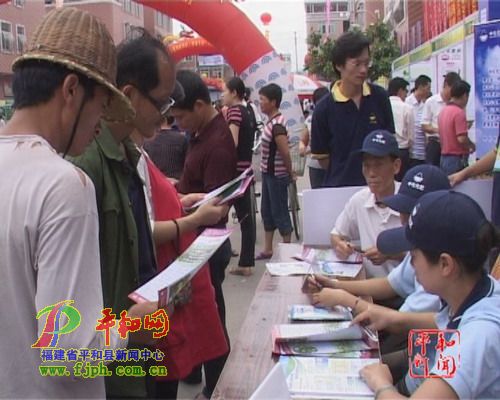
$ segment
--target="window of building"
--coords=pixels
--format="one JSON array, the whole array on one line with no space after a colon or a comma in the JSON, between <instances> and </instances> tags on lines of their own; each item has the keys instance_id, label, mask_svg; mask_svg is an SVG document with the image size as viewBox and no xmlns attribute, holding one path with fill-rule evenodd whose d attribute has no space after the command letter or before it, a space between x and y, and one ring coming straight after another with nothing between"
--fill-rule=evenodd
<instances>
[{"instance_id":1,"label":"window of building","mask_svg":"<svg viewBox=\"0 0 500 400\"><path fill-rule=\"evenodd\" d=\"M26 40L25 27L21 25L16 25L16 30L17 48L17 52L21 54L24 52Z\"/></svg>"},{"instance_id":2,"label":"window of building","mask_svg":"<svg viewBox=\"0 0 500 400\"><path fill-rule=\"evenodd\" d=\"M8 22L2 21L0 23L0 32L1 38L0 45L1 43L0 50L7 53L11 53L14 52L14 40L12 30L12 24Z\"/></svg>"},{"instance_id":3,"label":"window of building","mask_svg":"<svg viewBox=\"0 0 500 400\"><path fill-rule=\"evenodd\" d=\"M185 57L185 61L191 62L194 61L194 56L190 55L192 56L189 56Z\"/></svg>"},{"instance_id":4,"label":"window of building","mask_svg":"<svg viewBox=\"0 0 500 400\"><path fill-rule=\"evenodd\" d=\"M337 5L337 10L335 11L344 12L348 11L348 3L346 2L338 2Z\"/></svg>"},{"instance_id":5,"label":"window of building","mask_svg":"<svg viewBox=\"0 0 500 400\"><path fill-rule=\"evenodd\" d=\"M124 0L123 3L123 7L125 11L125 12L130 13L131 13L131 9L132 5L131 0Z\"/></svg>"},{"instance_id":6,"label":"window of building","mask_svg":"<svg viewBox=\"0 0 500 400\"><path fill-rule=\"evenodd\" d=\"M131 37L132 33L132 25L130 23L126 22L124 24L124 37L125 39L129 39Z\"/></svg>"},{"instance_id":7,"label":"window of building","mask_svg":"<svg viewBox=\"0 0 500 400\"><path fill-rule=\"evenodd\" d=\"M24 7L25 3L25 0L14 0L14 4L16 7L20 7L20 8Z\"/></svg>"},{"instance_id":8,"label":"window of building","mask_svg":"<svg viewBox=\"0 0 500 400\"><path fill-rule=\"evenodd\" d=\"M326 9L326 7L324 3L309 3L307 4L306 5L306 13L310 14L317 13L325 13Z\"/></svg>"}]
</instances>

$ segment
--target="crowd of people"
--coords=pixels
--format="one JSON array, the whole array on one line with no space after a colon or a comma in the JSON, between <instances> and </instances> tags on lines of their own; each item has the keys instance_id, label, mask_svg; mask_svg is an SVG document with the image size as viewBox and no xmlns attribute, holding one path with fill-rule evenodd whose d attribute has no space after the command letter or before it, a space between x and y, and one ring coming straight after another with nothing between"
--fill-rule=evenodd
<instances>
[{"instance_id":1,"label":"crowd of people","mask_svg":"<svg viewBox=\"0 0 500 400\"><path fill-rule=\"evenodd\" d=\"M0 130L0 216L5 228L0 233L0 315L5 337L0 346L0 398L177 398L178 381L201 382L204 369L205 386L197 398L211 398L230 351L223 284L233 251L228 238L167 307L170 324L169 335L158 340L143 326L124 339L117 328L110 330L109 344L94 327L104 309L125 320L125 315L143 320L159 309L156 301L133 304L128 295L166 268L207 228L226 228L230 205L218 205L216 198L190 213L183 211L251 166L256 132L261 132L263 249L255 254L256 226L252 217L250 190L234 202L242 238L238 266L228 272L245 276L252 275L256 260L271 259L276 229L285 243L291 241L292 227L288 206L288 186L296 177L291 161L287 123L280 111L283 90L272 82L258 91L260 111L250 102L248 90L238 76L226 81L220 111L215 108L202 77L191 71L178 69L162 42L140 29L116 47L104 25L94 15L67 6L47 13L35 31L26 52L13 63L14 114ZM312 304L327 307L342 305L354 310L355 321L380 331L382 363L363 368L361 375L379 398L497 398L500 394L498 339L500 335L500 285L489 273L495 260L489 252L500 244L497 178L495 173L492 224L474 200L450 189L452 185L493 168L497 155L497 148L470 167L466 163L476 147L468 137L469 123L464 112L471 86L455 73L447 73L441 93L430 97L430 77L418 76L412 95L407 97L409 83L400 77L390 80L388 92L369 81L370 43L361 32L347 32L337 39L331 60L340 78L329 89L319 88L313 95L313 109L302 137L302 152L312 154L308 163L311 187L364 186L347 203L336 221L332 221L331 245L339 258L345 259L355 252L362 254L367 280L340 281L317 275L308 279ZM72 301L83 317L76 333L57 336L58 347L66 349L160 349L168 356L158 362L168 368L168 376L120 377L113 362L110 376L88 380L64 377L45 378L39 372L40 350L31 346L48 326L36 313L62 301ZM416 328L459 330L461 359L458 373L452 378L418 380L408 374L407 330ZM372 296L375 303L364 301L360 296ZM136 364L149 367L151 359Z\"/></svg>"}]
</instances>

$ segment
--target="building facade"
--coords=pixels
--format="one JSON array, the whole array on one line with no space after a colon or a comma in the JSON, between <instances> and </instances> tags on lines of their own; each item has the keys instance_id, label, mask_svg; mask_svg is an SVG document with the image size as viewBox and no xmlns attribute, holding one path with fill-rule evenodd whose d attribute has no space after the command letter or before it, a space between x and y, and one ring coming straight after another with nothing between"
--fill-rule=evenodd
<instances>
[{"instance_id":1,"label":"building facade","mask_svg":"<svg viewBox=\"0 0 500 400\"><path fill-rule=\"evenodd\" d=\"M11 65L14 59L24 51L25 44L29 39L30 35L44 14L56 6L56 0L12 0L11 3L0 5L1 12L0 17L1 38L0 43L0 105L12 102L12 92L11 88L12 78ZM104 23L113 37L114 42L118 44L128 36L134 27L143 27L151 34L161 39L172 32L172 19L164 14L131 0L64 0L64 5L80 8L100 18Z\"/></svg>"},{"instance_id":2,"label":"building facade","mask_svg":"<svg viewBox=\"0 0 500 400\"><path fill-rule=\"evenodd\" d=\"M306 22L307 35L313 32L320 33L326 37L329 37L335 39L349 29L351 13L350 10L350 0L305 0Z\"/></svg>"}]
</instances>

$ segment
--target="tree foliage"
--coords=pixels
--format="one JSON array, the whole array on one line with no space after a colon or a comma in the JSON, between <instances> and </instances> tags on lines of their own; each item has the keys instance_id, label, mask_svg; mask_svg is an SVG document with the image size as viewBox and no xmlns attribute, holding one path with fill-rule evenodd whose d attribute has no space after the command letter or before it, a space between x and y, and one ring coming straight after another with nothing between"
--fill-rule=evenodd
<instances>
[{"instance_id":1,"label":"tree foliage","mask_svg":"<svg viewBox=\"0 0 500 400\"><path fill-rule=\"evenodd\" d=\"M370 47L371 51L372 65L369 72L369 76L370 80L374 81L381 77L389 77L391 72L391 63L401 54L396 40L388 25L380 20L368 28L365 33L372 43ZM320 79L332 81L338 78L331 61L331 55L335 44L333 40L329 38L323 38L323 35L318 32L311 32L308 38L309 52L309 61L305 68L306 71L317 75ZM354 27L351 29L358 29Z\"/></svg>"},{"instance_id":2,"label":"tree foliage","mask_svg":"<svg viewBox=\"0 0 500 400\"><path fill-rule=\"evenodd\" d=\"M388 25L380 20L377 21L377 22L369 26L365 33L371 41L370 51L371 49L372 66L369 72L369 76L372 81L376 80L380 77L390 77L392 63L400 54L400 49L397 43L396 39Z\"/></svg>"}]
</instances>

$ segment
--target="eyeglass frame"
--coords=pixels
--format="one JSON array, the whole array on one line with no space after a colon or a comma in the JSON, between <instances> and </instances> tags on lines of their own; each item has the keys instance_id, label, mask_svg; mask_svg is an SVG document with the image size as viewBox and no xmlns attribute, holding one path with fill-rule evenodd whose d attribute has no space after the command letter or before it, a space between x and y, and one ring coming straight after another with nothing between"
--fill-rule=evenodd
<instances>
[{"instance_id":1,"label":"eyeglass frame","mask_svg":"<svg viewBox=\"0 0 500 400\"><path fill-rule=\"evenodd\" d=\"M160 105L158 100L153 97L148 93L144 91L137 86L135 86L140 93L147 99L151 102L151 104L155 107L162 117L167 117L167 114L170 109L175 103L175 99L169 96L167 102L162 105Z\"/></svg>"}]
</instances>

